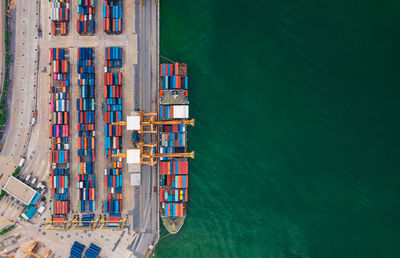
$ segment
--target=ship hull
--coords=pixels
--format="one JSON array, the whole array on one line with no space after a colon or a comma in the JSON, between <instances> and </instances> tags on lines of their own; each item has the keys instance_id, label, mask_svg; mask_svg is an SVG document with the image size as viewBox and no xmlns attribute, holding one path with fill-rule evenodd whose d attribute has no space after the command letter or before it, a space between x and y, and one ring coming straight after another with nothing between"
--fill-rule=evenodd
<instances>
[{"instance_id":1,"label":"ship hull","mask_svg":"<svg viewBox=\"0 0 400 258\"><path fill-rule=\"evenodd\" d=\"M186 216L184 217L173 218L169 218L162 216L161 219L164 225L164 226L169 233L174 234L178 233L179 231L182 227L184 223Z\"/></svg>"}]
</instances>

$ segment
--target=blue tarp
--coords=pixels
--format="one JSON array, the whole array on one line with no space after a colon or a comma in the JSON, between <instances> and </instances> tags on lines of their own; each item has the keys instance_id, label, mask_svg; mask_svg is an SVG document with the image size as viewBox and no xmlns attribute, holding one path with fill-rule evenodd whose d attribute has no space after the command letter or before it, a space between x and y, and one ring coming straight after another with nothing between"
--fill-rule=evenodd
<instances>
[{"instance_id":1,"label":"blue tarp","mask_svg":"<svg viewBox=\"0 0 400 258\"><path fill-rule=\"evenodd\" d=\"M35 205L36 205L37 201L40 199L41 195L42 194L36 193L32 200L30 204Z\"/></svg>"},{"instance_id":2,"label":"blue tarp","mask_svg":"<svg viewBox=\"0 0 400 258\"><path fill-rule=\"evenodd\" d=\"M26 213L26 216L30 219L32 218L35 213L37 209L36 207L32 206L31 205Z\"/></svg>"}]
</instances>

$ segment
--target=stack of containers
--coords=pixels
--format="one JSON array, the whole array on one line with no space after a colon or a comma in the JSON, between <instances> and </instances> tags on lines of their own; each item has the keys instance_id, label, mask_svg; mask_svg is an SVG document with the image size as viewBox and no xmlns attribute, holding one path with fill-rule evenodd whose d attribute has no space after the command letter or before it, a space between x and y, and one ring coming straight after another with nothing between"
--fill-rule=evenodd
<instances>
[{"instance_id":1,"label":"stack of containers","mask_svg":"<svg viewBox=\"0 0 400 258\"><path fill-rule=\"evenodd\" d=\"M160 85L160 94L162 95L164 90L183 90L186 97L188 94L188 78L186 73L180 73L180 63L175 63L173 64L160 64ZM161 120L182 119L187 119L189 116L189 109L188 105L159 105L159 116Z\"/></svg>"},{"instance_id":2,"label":"stack of containers","mask_svg":"<svg viewBox=\"0 0 400 258\"><path fill-rule=\"evenodd\" d=\"M106 105L105 106L105 152L108 159L110 162L112 159L112 155L120 152L122 148L122 126L115 123L122 121L122 73L119 71L122 66L122 48L118 47L107 47L105 50L104 75L104 96ZM110 213L110 215L122 212L122 162L114 162L106 165L105 174L105 184L108 195L104 203L104 213Z\"/></svg>"},{"instance_id":3,"label":"stack of containers","mask_svg":"<svg viewBox=\"0 0 400 258\"><path fill-rule=\"evenodd\" d=\"M86 251L84 255L85 258L94 258L99 257L99 253L101 252L101 248L96 245L93 244L92 243Z\"/></svg>"},{"instance_id":4,"label":"stack of containers","mask_svg":"<svg viewBox=\"0 0 400 258\"><path fill-rule=\"evenodd\" d=\"M69 63L67 53L65 49L55 48L50 48L51 71L52 71L50 90L50 109L52 113L51 125L49 129L51 141L50 159L51 167L49 183L53 199L51 203L51 214L59 218L65 216L69 211L69 196L68 192L69 184L69 168L70 144L69 140L70 132L69 118L70 106L70 97L69 88L70 84Z\"/></svg>"},{"instance_id":5,"label":"stack of containers","mask_svg":"<svg viewBox=\"0 0 400 258\"><path fill-rule=\"evenodd\" d=\"M77 24L77 32L81 35L91 35L95 33L95 0L78 0L78 4L77 11L78 15Z\"/></svg>"},{"instance_id":6,"label":"stack of containers","mask_svg":"<svg viewBox=\"0 0 400 258\"><path fill-rule=\"evenodd\" d=\"M122 126L113 124L123 120L122 117L122 73L117 71L122 67L122 48L118 47L106 47L105 51L104 85L104 96L106 104L105 107L105 142L106 156L111 160L111 155L116 154L121 150L122 134Z\"/></svg>"},{"instance_id":7,"label":"stack of containers","mask_svg":"<svg viewBox=\"0 0 400 258\"><path fill-rule=\"evenodd\" d=\"M182 75L179 74L179 66L178 62L173 64L161 64L160 67L160 73L161 79L160 81L161 85L161 89L183 89L188 90L188 78L186 74L182 76Z\"/></svg>"},{"instance_id":8,"label":"stack of containers","mask_svg":"<svg viewBox=\"0 0 400 258\"><path fill-rule=\"evenodd\" d=\"M103 31L109 34L118 34L122 33L122 23L123 11L122 7L123 5L122 0L105 0L103 7Z\"/></svg>"},{"instance_id":9,"label":"stack of containers","mask_svg":"<svg viewBox=\"0 0 400 258\"><path fill-rule=\"evenodd\" d=\"M183 133L164 133L162 134L161 135L161 146L166 147L184 147L186 142L185 139L186 135Z\"/></svg>"},{"instance_id":10,"label":"stack of containers","mask_svg":"<svg viewBox=\"0 0 400 258\"><path fill-rule=\"evenodd\" d=\"M186 204L188 201L188 161L184 159L162 157L159 162L160 180L160 188L161 216L166 217L181 217L186 215ZM176 64L160 64L160 96L169 91L177 91L183 95L188 96L188 79L186 70L187 66L184 64L174 63ZM187 152L186 139L187 134L186 125L163 125L160 129L160 153L182 153ZM159 105L159 116L160 120L165 120L186 119L189 117L188 110L188 106L183 103L164 103Z\"/></svg>"},{"instance_id":11,"label":"stack of containers","mask_svg":"<svg viewBox=\"0 0 400 258\"><path fill-rule=\"evenodd\" d=\"M70 258L81 258L82 256L83 250L84 252L85 247L84 245L80 243L75 241L72 247L71 246Z\"/></svg>"},{"instance_id":12,"label":"stack of containers","mask_svg":"<svg viewBox=\"0 0 400 258\"><path fill-rule=\"evenodd\" d=\"M96 209L95 196L95 176L94 172L95 156L95 80L94 63L93 59L94 55L92 48L78 48L77 57L78 84L80 87L80 96L76 102L76 108L78 112L78 173L77 177L78 199L78 211L83 212L87 211L92 212Z\"/></svg>"},{"instance_id":13,"label":"stack of containers","mask_svg":"<svg viewBox=\"0 0 400 258\"><path fill-rule=\"evenodd\" d=\"M120 213L122 210L122 188L123 184L122 177L122 162L112 162L112 168L108 169L105 169L105 186L108 191L108 195L104 204L104 213Z\"/></svg>"},{"instance_id":14,"label":"stack of containers","mask_svg":"<svg viewBox=\"0 0 400 258\"><path fill-rule=\"evenodd\" d=\"M51 17L52 31L52 35L57 35L59 31L61 35L67 35L67 30L69 19L69 10L70 0L51 0L51 14L50 19Z\"/></svg>"},{"instance_id":15,"label":"stack of containers","mask_svg":"<svg viewBox=\"0 0 400 258\"><path fill-rule=\"evenodd\" d=\"M89 227L91 223L94 219L94 214L92 213L90 214L84 214L81 216L82 226L85 227Z\"/></svg>"},{"instance_id":16,"label":"stack of containers","mask_svg":"<svg viewBox=\"0 0 400 258\"><path fill-rule=\"evenodd\" d=\"M56 226L62 226L66 220L67 219L63 216L53 216L52 221L53 219L53 225Z\"/></svg>"},{"instance_id":17,"label":"stack of containers","mask_svg":"<svg viewBox=\"0 0 400 258\"><path fill-rule=\"evenodd\" d=\"M121 221L121 213L111 213L113 214L109 214L109 220L108 218L109 223L108 224L109 227L118 227L120 225Z\"/></svg>"}]
</instances>

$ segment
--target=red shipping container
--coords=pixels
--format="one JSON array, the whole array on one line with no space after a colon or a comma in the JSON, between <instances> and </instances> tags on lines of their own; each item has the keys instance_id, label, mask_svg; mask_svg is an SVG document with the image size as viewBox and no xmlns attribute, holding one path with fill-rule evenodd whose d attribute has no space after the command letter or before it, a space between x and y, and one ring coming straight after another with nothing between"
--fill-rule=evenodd
<instances>
[{"instance_id":1,"label":"red shipping container","mask_svg":"<svg viewBox=\"0 0 400 258\"><path fill-rule=\"evenodd\" d=\"M79 34L80 30L80 22L81 21L77 20L77 31ZM76 59L79 60L79 59L80 58Z\"/></svg>"},{"instance_id":2,"label":"red shipping container","mask_svg":"<svg viewBox=\"0 0 400 258\"><path fill-rule=\"evenodd\" d=\"M52 22L52 35L56 35L56 26L55 22Z\"/></svg>"},{"instance_id":3,"label":"red shipping container","mask_svg":"<svg viewBox=\"0 0 400 258\"><path fill-rule=\"evenodd\" d=\"M179 72L179 65L176 61L175 66L175 75L177 76Z\"/></svg>"},{"instance_id":4,"label":"red shipping container","mask_svg":"<svg viewBox=\"0 0 400 258\"><path fill-rule=\"evenodd\" d=\"M110 18L107 17L106 20L106 30L109 31L110 31Z\"/></svg>"}]
</instances>

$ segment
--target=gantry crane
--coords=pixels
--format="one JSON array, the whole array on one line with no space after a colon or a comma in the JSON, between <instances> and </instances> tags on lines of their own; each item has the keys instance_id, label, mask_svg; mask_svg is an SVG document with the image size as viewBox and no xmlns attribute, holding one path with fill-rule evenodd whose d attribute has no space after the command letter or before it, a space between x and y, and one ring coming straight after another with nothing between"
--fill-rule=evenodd
<instances>
[{"instance_id":1,"label":"gantry crane","mask_svg":"<svg viewBox=\"0 0 400 258\"><path fill-rule=\"evenodd\" d=\"M181 125L179 124L195 126L195 121L194 119L188 120L156 120L157 114L155 113L145 113L141 111L136 111L137 116L135 117L139 117L140 123L140 128L141 129L137 128L138 133L142 134L145 133L157 133L157 130L154 130L154 126L165 125ZM118 121L120 122L111 123L112 125L116 125L125 126L128 124L126 121ZM144 127L151 127L151 130L149 131L144 130ZM132 117L134 116L129 116Z\"/></svg>"},{"instance_id":2,"label":"gantry crane","mask_svg":"<svg viewBox=\"0 0 400 258\"><path fill-rule=\"evenodd\" d=\"M156 144L145 144L141 142L136 145L139 147L140 153L140 164L142 165L146 164L147 165L153 166L157 164L157 158L164 157L190 158L194 159L195 154L194 151L193 151L189 153L157 153L154 151L157 146ZM112 157L121 158L127 158L129 154L125 153L119 153L117 154L113 154ZM149 150L144 150L145 147L149 148Z\"/></svg>"},{"instance_id":3,"label":"gantry crane","mask_svg":"<svg viewBox=\"0 0 400 258\"><path fill-rule=\"evenodd\" d=\"M106 215L100 215L98 218L91 221L83 221L79 219L79 215L76 215L71 219L67 221L57 222L56 223L64 224L61 226L55 226L53 225L53 221L51 218L50 220L45 222L45 224L50 224L44 229L49 230L65 231L68 230L81 230L81 231L85 230L106 229L110 229L115 230L120 229L120 230L124 229L127 224L128 215L125 218L118 221L108 221ZM106 225L110 223L119 223L118 227L109 227ZM78 225L82 223L89 223L89 226L80 226Z\"/></svg>"}]
</instances>

